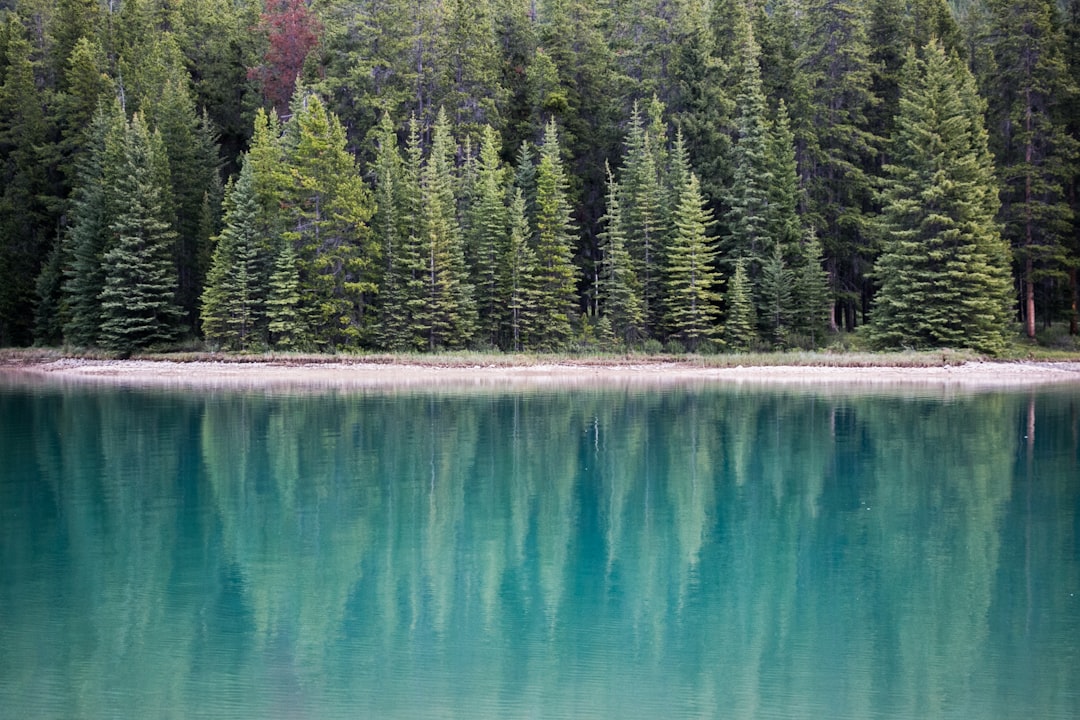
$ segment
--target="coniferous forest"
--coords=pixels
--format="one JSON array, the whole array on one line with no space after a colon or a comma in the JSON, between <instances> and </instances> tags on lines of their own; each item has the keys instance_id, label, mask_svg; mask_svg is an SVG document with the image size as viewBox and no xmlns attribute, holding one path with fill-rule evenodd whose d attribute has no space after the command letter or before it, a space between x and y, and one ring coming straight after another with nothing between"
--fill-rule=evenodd
<instances>
[{"instance_id":1,"label":"coniferous forest","mask_svg":"<svg viewBox=\"0 0 1080 720\"><path fill-rule=\"evenodd\" d=\"M60 0L0 0L0 345L61 345L126 353L191 344L234 350L648 349L703 351L824 346L839 331L856 331L878 348L966 347L991 354L1056 322L1077 333L1077 269L1080 264L1080 0Z\"/></svg>"}]
</instances>

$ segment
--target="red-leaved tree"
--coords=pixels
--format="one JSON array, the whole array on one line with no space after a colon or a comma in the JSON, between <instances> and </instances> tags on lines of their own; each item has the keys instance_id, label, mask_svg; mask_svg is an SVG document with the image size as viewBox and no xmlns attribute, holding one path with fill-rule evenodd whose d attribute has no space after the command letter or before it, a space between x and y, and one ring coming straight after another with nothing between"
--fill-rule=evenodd
<instances>
[{"instance_id":1,"label":"red-leaved tree","mask_svg":"<svg viewBox=\"0 0 1080 720\"><path fill-rule=\"evenodd\" d=\"M258 80L265 100L273 105L280 115L285 113L295 88L296 82L308 55L318 42L322 27L318 19L309 9L305 0L266 0L265 7L256 30L267 37L268 48L263 58L263 65L249 69L249 78Z\"/></svg>"}]
</instances>

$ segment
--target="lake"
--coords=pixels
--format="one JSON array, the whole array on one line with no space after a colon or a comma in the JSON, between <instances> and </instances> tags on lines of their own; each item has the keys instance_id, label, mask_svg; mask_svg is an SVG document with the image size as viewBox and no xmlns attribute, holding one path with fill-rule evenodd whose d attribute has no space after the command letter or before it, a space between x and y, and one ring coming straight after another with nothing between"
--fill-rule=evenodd
<instances>
[{"instance_id":1,"label":"lake","mask_svg":"<svg viewBox=\"0 0 1080 720\"><path fill-rule=\"evenodd\" d=\"M98 385L5 382L0 391L0 718L24 718L1073 718L1080 717L1080 388L970 393L931 387L859 394L831 387L772 390L704 384L651 390L638 386L469 392L438 388L391 392L169 391Z\"/></svg>"}]
</instances>

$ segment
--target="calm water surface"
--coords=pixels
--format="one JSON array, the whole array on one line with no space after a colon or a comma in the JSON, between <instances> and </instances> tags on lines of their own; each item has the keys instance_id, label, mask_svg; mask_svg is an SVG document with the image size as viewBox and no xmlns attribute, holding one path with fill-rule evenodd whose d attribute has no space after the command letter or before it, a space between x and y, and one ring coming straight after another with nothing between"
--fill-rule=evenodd
<instances>
[{"instance_id":1,"label":"calm water surface","mask_svg":"<svg viewBox=\"0 0 1080 720\"><path fill-rule=\"evenodd\" d=\"M260 392L175 392L8 383L0 388L0 718L1080 718L1080 391L857 396L832 390L764 392L724 388L476 393L432 392L277 395Z\"/></svg>"}]
</instances>

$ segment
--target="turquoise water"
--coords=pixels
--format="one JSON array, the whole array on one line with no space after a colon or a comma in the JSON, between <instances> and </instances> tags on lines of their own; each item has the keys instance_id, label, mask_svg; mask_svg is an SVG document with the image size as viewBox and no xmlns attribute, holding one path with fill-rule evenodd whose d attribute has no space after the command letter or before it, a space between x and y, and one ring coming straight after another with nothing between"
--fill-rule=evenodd
<instances>
[{"instance_id":1,"label":"turquoise water","mask_svg":"<svg viewBox=\"0 0 1080 720\"><path fill-rule=\"evenodd\" d=\"M9 383L0 387L0 718L1074 718L1080 716L1080 391L963 394L929 390L899 395L709 389L366 393L176 392Z\"/></svg>"}]
</instances>

